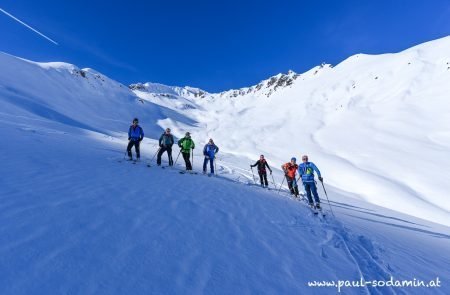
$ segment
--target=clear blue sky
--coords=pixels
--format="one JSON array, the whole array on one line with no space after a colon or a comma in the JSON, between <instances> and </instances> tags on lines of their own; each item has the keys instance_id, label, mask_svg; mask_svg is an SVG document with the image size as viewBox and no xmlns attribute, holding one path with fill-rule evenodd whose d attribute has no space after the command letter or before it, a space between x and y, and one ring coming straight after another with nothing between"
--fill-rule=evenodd
<instances>
[{"instance_id":1,"label":"clear blue sky","mask_svg":"<svg viewBox=\"0 0 450 295\"><path fill-rule=\"evenodd\" d=\"M188 85L202 88L212 92L252 85L272 75L292 69L297 72L303 72L322 62L337 64L349 56L360 52L373 54L399 51L423 42L450 35L450 0L413 0L409 1L389 0L281 1L216 1L212 0L152 1L50 0L2 0L0 7L60 44L54 44L0 12L0 51L37 61L63 61L75 64L80 67L91 67L125 84L149 81L182 86Z\"/></svg>"}]
</instances>

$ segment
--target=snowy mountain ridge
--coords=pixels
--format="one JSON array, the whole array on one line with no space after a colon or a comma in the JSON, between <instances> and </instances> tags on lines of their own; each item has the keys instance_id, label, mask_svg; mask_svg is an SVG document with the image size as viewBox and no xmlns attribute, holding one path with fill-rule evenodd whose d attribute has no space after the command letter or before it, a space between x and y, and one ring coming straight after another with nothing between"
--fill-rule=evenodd
<instances>
[{"instance_id":1,"label":"snowy mountain ridge","mask_svg":"<svg viewBox=\"0 0 450 295\"><path fill-rule=\"evenodd\" d=\"M286 74L280 73L262 81L255 85L249 87L245 87L237 89L232 89L217 93L210 93L201 89L188 86L183 87L173 86L167 86L162 84L149 82L145 83L138 83L129 85L129 89L133 90L157 94L171 94L189 98L207 98L211 99L220 98L235 98L248 95L269 97L275 92L286 87L292 86L296 79L303 76L305 77L318 74L321 69L331 68L331 65L323 64L322 65L315 67L301 75L289 70Z\"/></svg>"}]
</instances>

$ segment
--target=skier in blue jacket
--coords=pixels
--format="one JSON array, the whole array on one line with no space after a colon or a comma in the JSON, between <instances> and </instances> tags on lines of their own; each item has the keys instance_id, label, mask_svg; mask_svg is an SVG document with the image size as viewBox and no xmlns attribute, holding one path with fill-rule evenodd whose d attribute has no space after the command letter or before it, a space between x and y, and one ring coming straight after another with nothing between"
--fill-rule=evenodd
<instances>
[{"instance_id":1,"label":"skier in blue jacket","mask_svg":"<svg viewBox=\"0 0 450 295\"><path fill-rule=\"evenodd\" d=\"M302 159L303 163L299 165L298 170L299 174L301 177L307 196L310 206L314 208L314 203L311 194L314 196L315 206L316 209L321 209L320 204L320 200L317 192L317 188L314 177L314 171L316 171L319 179L322 183L323 179L321 176L321 173L314 163L308 161L308 156L303 154Z\"/></svg>"},{"instance_id":2,"label":"skier in blue jacket","mask_svg":"<svg viewBox=\"0 0 450 295\"><path fill-rule=\"evenodd\" d=\"M214 143L212 139L209 139L209 141L205 146L203 150L203 153L205 157L204 159L203 168L203 173L206 174L208 160L210 163L210 168L211 174L214 174L214 163L215 155L218 153L219 149Z\"/></svg>"},{"instance_id":3,"label":"skier in blue jacket","mask_svg":"<svg viewBox=\"0 0 450 295\"><path fill-rule=\"evenodd\" d=\"M134 145L135 148L137 161L138 160L140 159L140 148L139 146L144 137L144 133L142 128L138 125L139 121L138 118L134 118L132 124L129 128L128 134L128 138L129 142L127 147L127 151L129 159L130 160L132 160L132 154L131 150Z\"/></svg>"}]
</instances>

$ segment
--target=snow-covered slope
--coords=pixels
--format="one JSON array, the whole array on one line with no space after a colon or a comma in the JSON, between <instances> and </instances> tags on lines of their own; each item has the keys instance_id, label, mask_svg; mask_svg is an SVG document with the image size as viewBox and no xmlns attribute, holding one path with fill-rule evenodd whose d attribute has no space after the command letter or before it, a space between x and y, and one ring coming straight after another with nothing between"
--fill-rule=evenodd
<instances>
[{"instance_id":1,"label":"snow-covered slope","mask_svg":"<svg viewBox=\"0 0 450 295\"><path fill-rule=\"evenodd\" d=\"M171 118L187 125L195 124L195 121L169 109L140 99L127 87L91 69L80 69L72 65L63 63L37 63L17 58L0 52L0 63L2 67L0 74L0 80L1 110L4 115L13 114L19 114L30 117L43 118L64 124L110 135L125 136L123 126L127 126L134 116L148 123L153 127L160 121ZM161 133L161 128L147 129L148 136L155 138Z\"/></svg>"},{"instance_id":2,"label":"snow-covered slope","mask_svg":"<svg viewBox=\"0 0 450 295\"><path fill-rule=\"evenodd\" d=\"M199 138L213 137L223 150L256 159L259 154L265 154L278 166L294 156L300 158L302 154L309 154L312 161L319 165L328 183L345 191L353 193L361 200L450 226L450 202L448 195L450 188L450 173L445 167L450 166L450 132L450 100L450 36L414 47L399 53L373 56L360 54L351 57L335 67L322 65L300 75L291 72L286 75L277 75L252 87L215 94L207 93L199 97L187 97L197 104L196 110L185 113L200 123ZM143 96L142 92L136 92L138 96Z\"/></svg>"},{"instance_id":3,"label":"snow-covered slope","mask_svg":"<svg viewBox=\"0 0 450 295\"><path fill-rule=\"evenodd\" d=\"M389 148L400 149L400 143L390 142L364 144L338 128L349 124L344 113L361 121L360 127L350 126L361 133L370 120L349 105L333 111L344 98L346 79L336 87L336 97L329 97L329 105L319 92L311 99L298 93L311 93L328 74L333 83L334 71L345 71L344 63L335 68L324 66L297 77L293 83L272 83L273 93L256 89L243 96L212 94L193 88L174 88L160 85L131 90L95 71L61 63L36 63L0 53L0 135L2 139L0 162L0 294L7 294L148 294L217 294L335 294L336 287L308 287L310 281L365 280L434 280L439 277L441 288L386 287L344 288L345 294L449 294L450 230L445 219L437 213L430 218L439 224L420 219L422 212L413 212L416 216L399 213L403 208L387 209L385 202L374 206L370 191L359 187L378 179L379 167L365 166L371 163L368 158L353 166L342 153L347 146L358 160L362 156L354 151L359 143L369 153L390 157ZM304 203L290 199L286 191L264 190L254 185L248 165L263 150L274 169L292 155L300 156L304 149L322 169L335 218L326 206L327 217L313 216ZM174 170L146 166L157 150L156 140L165 126L170 126L178 137L191 130L198 147L195 151L194 169L198 171L203 141L212 136L221 148L217 162L219 177L178 174L182 167L180 158ZM129 122L137 115L147 136L142 143L143 162L134 165L123 160ZM407 189L390 186L396 182L385 179L386 189L395 201L407 195L409 204L422 207L425 212L438 204L432 195L425 205ZM396 136L410 144L403 155L411 157L424 142L397 135L399 128L392 128ZM437 157L436 148L427 154L432 159L425 164L433 167L430 180L447 159ZM384 140L383 125L373 124L369 141ZM377 112L378 101L368 100L367 117L388 116ZM402 179L409 180L408 175L420 175L422 167L408 171L408 163L399 162L404 168ZM415 112L418 121L428 108L439 115L432 102ZM426 44L418 48L435 57L434 46ZM275 169L273 180L278 187L283 178L279 170ZM438 147L445 151L445 133L440 138ZM327 136L333 130L340 136L335 142ZM439 47L449 41L444 39L433 42ZM410 103L404 112L411 112L414 104ZM434 73L437 64L424 73ZM346 182L352 174L358 178L353 181ZM373 159L381 165L386 159ZM429 120L447 120L436 117Z\"/></svg>"}]
</instances>

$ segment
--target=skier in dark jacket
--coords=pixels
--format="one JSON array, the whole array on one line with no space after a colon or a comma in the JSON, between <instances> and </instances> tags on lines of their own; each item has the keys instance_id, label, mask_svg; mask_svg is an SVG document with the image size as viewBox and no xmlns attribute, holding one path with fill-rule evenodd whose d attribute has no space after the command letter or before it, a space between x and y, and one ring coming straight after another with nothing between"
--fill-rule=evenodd
<instances>
[{"instance_id":1,"label":"skier in dark jacket","mask_svg":"<svg viewBox=\"0 0 450 295\"><path fill-rule=\"evenodd\" d=\"M159 139L159 144L160 148L158 153L157 156L157 165L160 166L161 164L161 157L163 153L167 151L169 162L169 166L173 166L172 149L172 147L174 143L174 139L172 135L171 136L171 132L170 128L167 128L164 133L163 133Z\"/></svg>"},{"instance_id":2,"label":"skier in dark jacket","mask_svg":"<svg viewBox=\"0 0 450 295\"><path fill-rule=\"evenodd\" d=\"M132 154L131 150L134 145L135 148L137 161L138 160L140 159L140 148L139 146L144 137L144 133L142 128L138 125L139 121L138 118L134 118L132 124L129 128L128 134L128 138L129 142L127 147L127 151L129 159L130 160L132 160Z\"/></svg>"},{"instance_id":3,"label":"skier in dark jacket","mask_svg":"<svg viewBox=\"0 0 450 295\"><path fill-rule=\"evenodd\" d=\"M258 172L260 179L261 186L264 187L264 184L267 188L268 186L268 182L267 177L266 166L269 170L271 175L272 173L272 171L264 157L264 155L261 155L260 158L255 164L251 165L250 166L250 167L254 167L257 166L258 168Z\"/></svg>"},{"instance_id":4,"label":"skier in dark jacket","mask_svg":"<svg viewBox=\"0 0 450 295\"><path fill-rule=\"evenodd\" d=\"M209 141L205 146L203 150L203 153L205 157L204 159L203 168L203 173L206 174L208 160L210 163L210 168L211 174L214 174L214 163L215 155L218 153L219 149L214 143L212 139L209 139Z\"/></svg>"},{"instance_id":5,"label":"skier in dark jacket","mask_svg":"<svg viewBox=\"0 0 450 295\"><path fill-rule=\"evenodd\" d=\"M316 171L318 175L318 178L322 183L323 179L321 176L321 173L314 163L308 161L308 156L303 154L302 159L302 164L298 168L299 175L301 176L302 180L307 196L309 203L311 207L315 207L316 209L320 209L320 199L317 192L317 189L314 177L314 171ZM314 196L315 206L314 205L312 195Z\"/></svg>"},{"instance_id":6,"label":"skier in dark jacket","mask_svg":"<svg viewBox=\"0 0 450 295\"><path fill-rule=\"evenodd\" d=\"M191 150L195 149L195 144L193 140L192 140L189 132L186 132L185 137L179 140L178 142L178 146L180 147L182 155L186 165L186 170L192 170L192 165L190 161Z\"/></svg>"}]
</instances>

